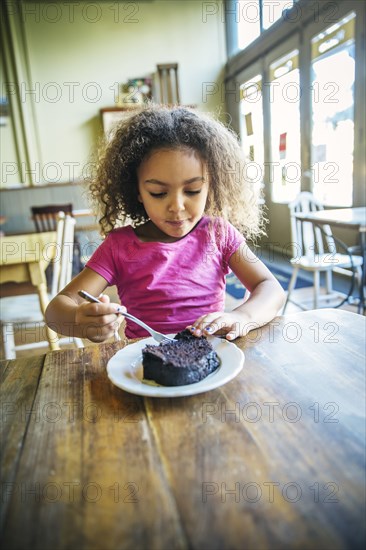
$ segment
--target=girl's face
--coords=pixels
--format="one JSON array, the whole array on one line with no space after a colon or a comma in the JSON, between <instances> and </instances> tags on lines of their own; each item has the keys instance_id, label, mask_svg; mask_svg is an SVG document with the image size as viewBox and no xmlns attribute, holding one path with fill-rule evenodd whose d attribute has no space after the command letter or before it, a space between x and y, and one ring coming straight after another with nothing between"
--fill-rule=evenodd
<instances>
[{"instance_id":1,"label":"girl's face","mask_svg":"<svg viewBox=\"0 0 366 550\"><path fill-rule=\"evenodd\" d=\"M192 150L169 149L161 149L153 152L142 162L137 171L139 195L139 199L143 204L147 214L152 222L158 230L173 240L182 238L190 232L203 216L207 199L209 183L208 179L207 166L196 152Z\"/></svg>"}]
</instances>

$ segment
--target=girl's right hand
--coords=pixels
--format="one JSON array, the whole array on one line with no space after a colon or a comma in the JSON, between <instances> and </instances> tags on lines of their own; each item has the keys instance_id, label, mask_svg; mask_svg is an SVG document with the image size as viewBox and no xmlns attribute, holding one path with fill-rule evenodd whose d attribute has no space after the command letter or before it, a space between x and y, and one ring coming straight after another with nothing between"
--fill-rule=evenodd
<instances>
[{"instance_id":1,"label":"girl's right hand","mask_svg":"<svg viewBox=\"0 0 366 550\"><path fill-rule=\"evenodd\" d=\"M115 303L110 303L110 298L106 295L101 295L98 299L103 303L95 303L83 302L76 308L75 317L75 322L79 327L81 331L81 337L86 338L97 343L103 342L112 337L119 328L123 320L123 316L119 315L119 311L126 311L125 307Z\"/></svg>"}]
</instances>

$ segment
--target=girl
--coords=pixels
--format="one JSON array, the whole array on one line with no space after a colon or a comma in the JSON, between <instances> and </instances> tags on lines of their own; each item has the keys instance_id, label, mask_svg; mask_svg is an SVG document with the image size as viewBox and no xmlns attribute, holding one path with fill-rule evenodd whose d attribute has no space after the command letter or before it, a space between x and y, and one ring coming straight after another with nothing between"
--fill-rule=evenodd
<instances>
[{"instance_id":1,"label":"girl","mask_svg":"<svg viewBox=\"0 0 366 550\"><path fill-rule=\"evenodd\" d=\"M219 122L185 108L150 105L121 124L102 154L97 167L96 175L90 186L91 196L101 215L99 222L105 239L81 272L50 303L46 312L46 322L60 333L102 342L112 336L123 319L118 313L119 304L109 303L109 298L102 294L108 285L116 285L122 306L160 332L175 333L189 326L194 335L221 334L232 340L272 320L284 303L284 292L275 278L249 248L245 240L263 234L258 197L251 183L245 180L243 153L234 135ZM250 298L230 313L224 313L225 276L231 269L250 293ZM149 336L145 330L129 321L126 326L126 337L133 338ZM102 304L88 303L77 295L81 288L101 298Z\"/></svg>"}]
</instances>

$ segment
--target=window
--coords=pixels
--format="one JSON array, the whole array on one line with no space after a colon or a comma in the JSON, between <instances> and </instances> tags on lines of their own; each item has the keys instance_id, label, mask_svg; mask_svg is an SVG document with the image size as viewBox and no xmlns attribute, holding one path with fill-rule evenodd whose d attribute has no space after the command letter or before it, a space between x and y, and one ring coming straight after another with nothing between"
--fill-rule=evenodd
<instances>
[{"instance_id":1,"label":"window","mask_svg":"<svg viewBox=\"0 0 366 550\"><path fill-rule=\"evenodd\" d=\"M294 2L293 0L275 0L277 1L264 0L262 3L262 19L263 21L262 26L263 30L267 29L277 21L282 18L286 18L287 16L285 10L292 9Z\"/></svg>"},{"instance_id":2,"label":"window","mask_svg":"<svg viewBox=\"0 0 366 550\"><path fill-rule=\"evenodd\" d=\"M300 191L301 187L300 131L300 109L299 54L298 50L294 50L270 64L270 117L271 123L270 140L271 144L270 175L272 202L285 202L293 200Z\"/></svg>"},{"instance_id":3,"label":"window","mask_svg":"<svg viewBox=\"0 0 366 550\"><path fill-rule=\"evenodd\" d=\"M262 40L261 37L227 62L228 90L239 85L241 92L239 107L228 97L228 109L232 117L234 130L240 132L244 150L248 158L262 163L263 154L265 194L267 201L272 204L288 203L300 191L311 191L325 206L334 207L362 206L365 200L365 134L364 99L366 95L364 33L362 23L366 14L366 4L351 0L336 0L330 3L318 4L301 0L273 24L273 20L280 12L273 12L271 34ZM261 11L260 25L262 29L266 26L265 3L257 1ZM256 103L254 85L263 92ZM258 141L263 127L263 142Z\"/></svg>"},{"instance_id":4,"label":"window","mask_svg":"<svg viewBox=\"0 0 366 550\"><path fill-rule=\"evenodd\" d=\"M238 18L239 22L238 29L238 48L243 49L245 48L260 36L261 31L260 14L260 0L254 0L249 2L246 0L242 0L238 2L238 11L239 9Z\"/></svg>"},{"instance_id":5,"label":"window","mask_svg":"<svg viewBox=\"0 0 366 550\"><path fill-rule=\"evenodd\" d=\"M236 5L237 12L236 16L238 23L238 42L237 46L239 50L245 49L249 45L261 35L261 34L279 20L287 18L287 11L293 7L295 0L240 0Z\"/></svg>"},{"instance_id":6,"label":"window","mask_svg":"<svg viewBox=\"0 0 366 550\"><path fill-rule=\"evenodd\" d=\"M311 174L313 192L322 203L326 205L351 206L353 195L354 118L355 51L355 13L351 13L340 21L315 36L312 40L311 80L312 104Z\"/></svg>"},{"instance_id":7,"label":"window","mask_svg":"<svg viewBox=\"0 0 366 550\"><path fill-rule=\"evenodd\" d=\"M262 78L259 73L252 78L244 83L240 88L240 131L242 147L244 151L247 162L247 174L254 184L263 187L264 169L264 154L263 131L263 107L262 84Z\"/></svg>"},{"instance_id":8,"label":"window","mask_svg":"<svg viewBox=\"0 0 366 550\"><path fill-rule=\"evenodd\" d=\"M365 29L366 3L358 0L338 0L326 1L300 0L292 3L292 8L283 7L281 14L276 0L272 2L279 10L270 12L264 1L252 3L248 0L246 13L247 20L255 18L254 4L260 8L259 36L240 52L233 52L241 23L231 15L227 22L229 59L226 65L225 78L227 91L226 104L234 131L240 133L243 150L253 168L248 169L248 175L256 182L255 163L264 164L263 179L266 214L269 220L265 241L272 243L274 247L287 246L290 225L287 205L299 191L311 191L327 208L360 207L366 205L366 127L365 123L366 70ZM348 235L339 228L340 238L348 242ZM240 95L230 93L233 89L240 90Z\"/></svg>"},{"instance_id":9,"label":"window","mask_svg":"<svg viewBox=\"0 0 366 550\"><path fill-rule=\"evenodd\" d=\"M262 171L264 159L263 134L263 120L262 97L262 79L261 75L256 75L241 86L241 105L240 109L241 115L241 132L242 144L247 160L259 164Z\"/></svg>"}]
</instances>

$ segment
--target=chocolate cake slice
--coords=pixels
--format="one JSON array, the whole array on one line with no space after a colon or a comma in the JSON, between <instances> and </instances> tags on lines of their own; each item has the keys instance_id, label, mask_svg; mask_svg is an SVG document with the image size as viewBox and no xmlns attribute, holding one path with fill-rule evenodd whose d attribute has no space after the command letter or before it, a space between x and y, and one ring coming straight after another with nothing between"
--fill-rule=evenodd
<instances>
[{"instance_id":1,"label":"chocolate cake slice","mask_svg":"<svg viewBox=\"0 0 366 550\"><path fill-rule=\"evenodd\" d=\"M142 350L144 379L152 380L159 384L166 386L176 386L192 384L200 381L216 370L219 366L220 362L218 355L213 349L206 337L194 337L187 328L175 336L176 342L172 342L162 343L158 345L148 345Z\"/></svg>"}]
</instances>

